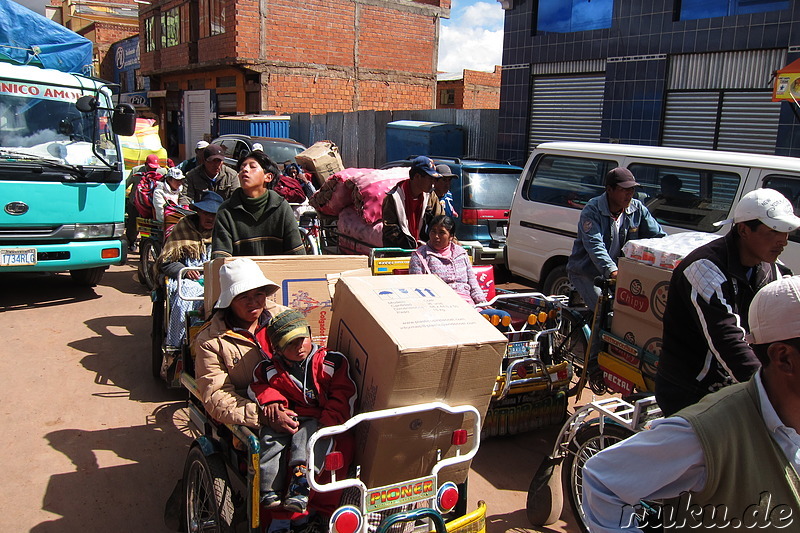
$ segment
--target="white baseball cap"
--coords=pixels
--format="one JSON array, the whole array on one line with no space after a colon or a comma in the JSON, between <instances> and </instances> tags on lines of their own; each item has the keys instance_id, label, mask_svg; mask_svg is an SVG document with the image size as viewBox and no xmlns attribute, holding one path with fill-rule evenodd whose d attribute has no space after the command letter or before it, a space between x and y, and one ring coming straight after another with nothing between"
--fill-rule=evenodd
<instances>
[{"instance_id":1,"label":"white baseball cap","mask_svg":"<svg viewBox=\"0 0 800 533\"><path fill-rule=\"evenodd\" d=\"M234 297L250 290L261 287L266 287L268 297L277 292L279 286L264 276L258 265L253 260L246 258L238 258L223 265L220 269L220 280L221 294L214 308L225 308L229 307Z\"/></svg>"},{"instance_id":2,"label":"white baseball cap","mask_svg":"<svg viewBox=\"0 0 800 533\"><path fill-rule=\"evenodd\" d=\"M178 180L182 180L185 179L185 176L181 169L177 167L172 167L168 169L166 176L170 178Z\"/></svg>"},{"instance_id":3,"label":"white baseball cap","mask_svg":"<svg viewBox=\"0 0 800 533\"><path fill-rule=\"evenodd\" d=\"M773 230L781 232L790 232L800 228L800 217L795 216L792 204L784 195L774 189L762 188L750 192L743 196L734 209L733 218L714 223L715 226L720 226L725 224L743 222L751 220L758 220Z\"/></svg>"},{"instance_id":4,"label":"white baseball cap","mask_svg":"<svg viewBox=\"0 0 800 533\"><path fill-rule=\"evenodd\" d=\"M800 276L785 276L766 285L757 292L751 303L748 314L750 331L746 337L746 341L751 344L765 344L800 337Z\"/></svg>"},{"instance_id":5,"label":"white baseball cap","mask_svg":"<svg viewBox=\"0 0 800 533\"><path fill-rule=\"evenodd\" d=\"M196 145L195 150L201 150L206 148L209 144L207 141L203 140L199 141L198 141Z\"/></svg>"}]
</instances>

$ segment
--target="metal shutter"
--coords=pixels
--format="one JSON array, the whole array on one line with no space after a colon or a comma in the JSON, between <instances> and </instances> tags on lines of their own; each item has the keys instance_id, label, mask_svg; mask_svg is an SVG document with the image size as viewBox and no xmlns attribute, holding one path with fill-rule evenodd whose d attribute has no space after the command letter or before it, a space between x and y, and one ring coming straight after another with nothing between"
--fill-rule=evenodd
<instances>
[{"instance_id":1,"label":"metal shutter","mask_svg":"<svg viewBox=\"0 0 800 533\"><path fill-rule=\"evenodd\" d=\"M663 127L662 145L672 147L713 149L770 154L775 154L776 137L780 111L780 103L771 102L771 93L767 91L749 91L745 92L725 91L670 92L667 96L666 110Z\"/></svg>"},{"instance_id":2,"label":"metal shutter","mask_svg":"<svg viewBox=\"0 0 800 533\"><path fill-rule=\"evenodd\" d=\"M537 76L532 79L531 117L529 141L529 150L533 150L539 143L550 141L600 141L605 81L605 74L600 75L562 76L549 77Z\"/></svg>"}]
</instances>

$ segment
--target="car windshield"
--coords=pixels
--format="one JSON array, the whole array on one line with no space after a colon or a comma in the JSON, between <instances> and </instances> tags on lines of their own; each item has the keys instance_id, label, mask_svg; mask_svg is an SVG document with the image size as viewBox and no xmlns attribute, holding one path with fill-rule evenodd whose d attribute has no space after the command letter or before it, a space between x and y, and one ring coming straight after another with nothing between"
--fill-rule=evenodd
<instances>
[{"instance_id":1,"label":"car windshield","mask_svg":"<svg viewBox=\"0 0 800 533\"><path fill-rule=\"evenodd\" d=\"M464 208L479 209L509 209L513 195L522 172L511 169L482 169L472 171L464 170L462 174L464 195L463 202Z\"/></svg>"},{"instance_id":2,"label":"car windshield","mask_svg":"<svg viewBox=\"0 0 800 533\"><path fill-rule=\"evenodd\" d=\"M264 152L275 162L281 164L287 161L295 162L295 156L304 150L304 148L295 144L271 143L263 143Z\"/></svg>"},{"instance_id":3,"label":"car windshield","mask_svg":"<svg viewBox=\"0 0 800 533\"><path fill-rule=\"evenodd\" d=\"M0 92L0 146L16 153L69 165L102 165L92 150L93 143L110 164L117 163L116 147L109 123L110 119L106 110L100 110L96 113L82 113L75 107L75 102L82 92L45 87L41 90L33 91L23 95L14 95Z\"/></svg>"}]
</instances>

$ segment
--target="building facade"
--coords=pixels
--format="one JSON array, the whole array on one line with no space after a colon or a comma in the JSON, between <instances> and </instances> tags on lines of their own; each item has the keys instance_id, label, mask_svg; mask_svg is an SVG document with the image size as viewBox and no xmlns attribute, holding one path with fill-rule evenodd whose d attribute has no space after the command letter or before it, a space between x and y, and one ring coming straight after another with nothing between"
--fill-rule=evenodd
<instances>
[{"instance_id":1,"label":"building facade","mask_svg":"<svg viewBox=\"0 0 800 533\"><path fill-rule=\"evenodd\" d=\"M800 115L794 104L772 102L774 72L800 56L800 0L499 0L505 10L505 22L498 157L522 164L534 146L542 142L556 140L612 142L741 151L800 156Z\"/></svg>"},{"instance_id":2,"label":"building facade","mask_svg":"<svg viewBox=\"0 0 800 533\"><path fill-rule=\"evenodd\" d=\"M215 119L222 115L307 112L317 114L334 111L406 109L428 109L434 107L440 16L449 17L450 0L311 0L299 3L282 0L163 0L140 6L141 72L150 79L152 109L159 109L163 123L178 119L182 125L180 155L184 157L187 147L215 130Z\"/></svg>"},{"instance_id":3,"label":"building facade","mask_svg":"<svg viewBox=\"0 0 800 533\"><path fill-rule=\"evenodd\" d=\"M495 66L494 72L487 72L465 69L460 73L438 73L437 78L437 97L436 108L443 109L499 109L500 102L501 66Z\"/></svg>"}]
</instances>

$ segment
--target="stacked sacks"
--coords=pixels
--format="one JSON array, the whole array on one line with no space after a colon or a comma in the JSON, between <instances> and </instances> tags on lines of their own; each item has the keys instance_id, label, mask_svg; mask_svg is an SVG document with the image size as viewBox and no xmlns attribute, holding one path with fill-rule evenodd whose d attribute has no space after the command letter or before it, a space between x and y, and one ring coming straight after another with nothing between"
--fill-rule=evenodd
<instances>
[{"instance_id":1,"label":"stacked sacks","mask_svg":"<svg viewBox=\"0 0 800 533\"><path fill-rule=\"evenodd\" d=\"M309 203L322 215L337 218L337 233L373 247L382 247L382 204L387 192L408 176L408 168L398 167L384 170L348 168L332 175L312 197Z\"/></svg>"}]
</instances>

